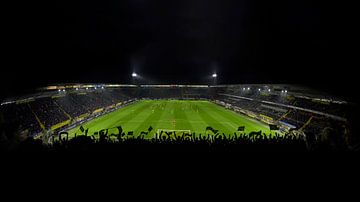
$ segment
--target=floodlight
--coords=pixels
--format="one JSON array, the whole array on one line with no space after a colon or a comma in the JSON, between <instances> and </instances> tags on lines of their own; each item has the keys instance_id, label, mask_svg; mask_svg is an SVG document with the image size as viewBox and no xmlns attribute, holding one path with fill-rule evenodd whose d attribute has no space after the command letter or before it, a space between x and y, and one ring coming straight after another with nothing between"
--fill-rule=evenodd
<instances>
[{"instance_id":1,"label":"floodlight","mask_svg":"<svg viewBox=\"0 0 360 202\"><path fill-rule=\"evenodd\" d=\"M104 89L104 86L100 87L103 89Z\"/></svg>"},{"instance_id":2,"label":"floodlight","mask_svg":"<svg viewBox=\"0 0 360 202\"><path fill-rule=\"evenodd\" d=\"M287 90L285 90L285 93L287 93Z\"/></svg>"},{"instance_id":3,"label":"floodlight","mask_svg":"<svg viewBox=\"0 0 360 202\"><path fill-rule=\"evenodd\" d=\"M133 72L135 73L132 73L132 77L137 77L138 76L137 73Z\"/></svg>"},{"instance_id":4,"label":"floodlight","mask_svg":"<svg viewBox=\"0 0 360 202\"><path fill-rule=\"evenodd\" d=\"M59 90L58 88L58 92L61 92L60 88Z\"/></svg>"},{"instance_id":5,"label":"floodlight","mask_svg":"<svg viewBox=\"0 0 360 202\"><path fill-rule=\"evenodd\" d=\"M242 89L245 90L245 88Z\"/></svg>"},{"instance_id":6,"label":"floodlight","mask_svg":"<svg viewBox=\"0 0 360 202\"><path fill-rule=\"evenodd\" d=\"M269 93L271 90L272 89L268 89Z\"/></svg>"},{"instance_id":7,"label":"floodlight","mask_svg":"<svg viewBox=\"0 0 360 202\"><path fill-rule=\"evenodd\" d=\"M258 90L259 91L261 91L260 87Z\"/></svg>"},{"instance_id":8,"label":"floodlight","mask_svg":"<svg viewBox=\"0 0 360 202\"><path fill-rule=\"evenodd\" d=\"M247 90L250 90L250 87L248 87Z\"/></svg>"},{"instance_id":9,"label":"floodlight","mask_svg":"<svg viewBox=\"0 0 360 202\"><path fill-rule=\"evenodd\" d=\"M216 78L217 76L217 74L215 73L211 75L213 76L211 77Z\"/></svg>"}]
</instances>

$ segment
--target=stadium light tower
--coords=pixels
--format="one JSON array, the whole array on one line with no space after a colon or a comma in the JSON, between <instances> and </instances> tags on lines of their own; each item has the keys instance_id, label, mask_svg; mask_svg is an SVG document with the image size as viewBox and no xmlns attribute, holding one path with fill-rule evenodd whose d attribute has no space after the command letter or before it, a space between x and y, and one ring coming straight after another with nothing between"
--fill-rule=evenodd
<instances>
[{"instance_id":1,"label":"stadium light tower","mask_svg":"<svg viewBox=\"0 0 360 202\"><path fill-rule=\"evenodd\" d=\"M136 85L138 84L139 75L135 72L134 71L131 75L132 79L132 83Z\"/></svg>"},{"instance_id":2,"label":"stadium light tower","mask_svg":"<svg viewBox=\"0 0 360 202\"><path fill-rule=\"evenodd\" d=\"M213 85L216 85L216 80L218 75L215 73L212 74L213 81Z\"/></svg>"}]
</instances>

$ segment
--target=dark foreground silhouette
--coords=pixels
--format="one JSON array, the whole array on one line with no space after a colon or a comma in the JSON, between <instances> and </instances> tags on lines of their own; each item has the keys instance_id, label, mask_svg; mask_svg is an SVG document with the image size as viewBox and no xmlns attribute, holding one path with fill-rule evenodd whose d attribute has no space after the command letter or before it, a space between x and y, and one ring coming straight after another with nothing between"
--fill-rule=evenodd
<instances>
[{"instance_id":1,"label":"dark foreground silhouette","mask_svg":"<svg viewBox=\"0 0 360 202\"><path fill-rule=\"evenodd\" d=\"M292 134L288 134L281 136L277 134L269 136L264 135L259 132L254 132L247 134L237 134L232 136L224 134L195 136L188 134L183 134L171 136L165 133L158 134L157 138L146 139L144 134L136 137L122 134L114 137L106 134L101 134L96 138L93 136L82 135L69 139L65 136L59 139L55 139L51 144L45 144L41 139L34 139L30 137L18 143L3 142L1 147L3 151L15 151L34 152L38 151L45 152L59 152L88 151L95 152L99 151L112 152L132 152L136 151L165 152L180 152L184 151L197 152L251 152L255 151L288 152L326 151L344 151L357 150L348 148L340 142L328 139L323 139L317 142L309 142L303 137Z\"/></svg>"}]
</instances>

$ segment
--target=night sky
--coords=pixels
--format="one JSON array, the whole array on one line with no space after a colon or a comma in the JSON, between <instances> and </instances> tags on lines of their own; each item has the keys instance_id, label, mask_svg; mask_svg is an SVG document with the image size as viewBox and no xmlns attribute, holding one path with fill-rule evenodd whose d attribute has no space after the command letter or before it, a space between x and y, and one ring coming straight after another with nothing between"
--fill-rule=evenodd
<instances>
[{"instance_id":1,"label":"night sky","mask_svg":"<svg viewBox=\"0 0 360 202\"><path fill-rule=\"evenodd\" d=\"M81 82L94 83L130 83L130 73L135 71L142 76L144 83L191 83L195 84L208 83L210 75L215 72L219 75L218 84L241 83L298 83L308 86L342 94L342 89L353 83L352 79L356 78L353 68L345 62L349 56L344 47L350 43L351 27L346 15L348 8L336 3L298 0L285 1L229 0L194 0L168 1L133 0L63 1L15 2L5 11L7 32L6 43L6 57L9 62L2 71L2 95L10 95L37 87L57 83Z\"/></svg>"}]
</instances>

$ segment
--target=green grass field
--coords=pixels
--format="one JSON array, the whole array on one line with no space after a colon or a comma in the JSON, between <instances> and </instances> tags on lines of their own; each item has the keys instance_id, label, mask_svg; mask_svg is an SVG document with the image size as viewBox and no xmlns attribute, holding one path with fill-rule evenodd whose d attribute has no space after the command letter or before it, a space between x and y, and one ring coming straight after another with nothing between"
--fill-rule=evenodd
<instances>
[{"instance_id":1,"label":"green grass field","mask_svg":"<svg viewBox=\"0 0 360 202\"><path fill-rule=\"evenodd\" d=\"M129 131L134 131L135 138L142 131L147 131L150 125L154 128L152 132L147 135L146 138L150 138L154 137L158 129L175 130L189 130L198 134L205 134L205 130L208 125L218 130L227 134L232 134L237 130L239 126L245 126L245 132L247 133L261 130L263 133L270 134L269 126L256 120L250 118L244 115L241 115L210 102L206 101L171 100L170 100L142 100L135 103L90 121L82 125L85 129L89 129L88 135L91 135L102 129L114 128L108 131L111 133L118 134L117 129L113 127L121 126L126 133ZM69 138L73 137L76 133L81 135L80 126L69 131Z\"/></svg>"}]
</instances>

